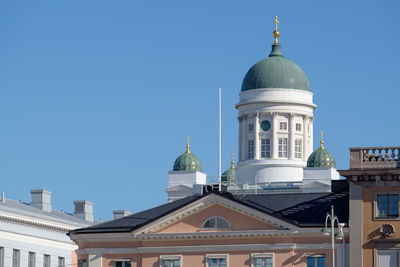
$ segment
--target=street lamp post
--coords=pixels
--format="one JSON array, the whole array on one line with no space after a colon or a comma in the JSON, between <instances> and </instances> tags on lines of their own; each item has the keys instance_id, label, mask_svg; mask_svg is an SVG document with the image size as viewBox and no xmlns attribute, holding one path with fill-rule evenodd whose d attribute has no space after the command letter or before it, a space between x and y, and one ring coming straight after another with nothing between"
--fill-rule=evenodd
<instances>
[{"instance_id":1,"label":"street lamp post","mask_svg":"<svg viewBox=\"0 0 400 267\"><path fill-rule=\"evenodd\" d=\"M339 220L337 216L335 216L334 212L334 208L335 207L331 206L331 214L327 213L325 223L325 228L321 231L326 235L331 235L331 239L332 257L332 267L335 267L335 237L338 239L342 239L344 238L343 229L344 225L343 223L339 223ZM335 232L335 222L337 223L337 226L338 230L336 234ZM328 228L328 218L330 221L331 225L331 229Z\"/></svg>"}]
</instances>

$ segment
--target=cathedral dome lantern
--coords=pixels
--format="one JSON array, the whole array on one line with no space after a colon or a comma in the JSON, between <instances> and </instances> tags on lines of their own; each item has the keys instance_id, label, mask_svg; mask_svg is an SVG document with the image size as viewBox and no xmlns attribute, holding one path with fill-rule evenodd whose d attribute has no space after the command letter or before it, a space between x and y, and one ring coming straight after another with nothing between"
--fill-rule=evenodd
<instances>
[{"instance_id":1,"label":"cathedral dome lantern","mask_svg":"<svg viewBox=\"0 0 400 267\"><path fill-rule=\"evenodd\" d=\"M200 161L190 150L189 140L189 136L187 136L187 140L186 151L175 160L173 168L173 171L198 171L202 172L202 166Z\"/></svg>"},{"instance_id":2,"label":"cathedral dome lantern","mask_svg":"<svg viewBox=\"0 0 400 267\"><path fill-rule=\"evenodd\" d=\"M323 167L331 167L336 168L336 162L334 157L331 152L330 152L324 147L324 143L322 137L322 130L321 132L321 136L320 147L312 153L309 157L307 161L307 167L316 167L314 168Z\"/></svg>"}]
</instances>

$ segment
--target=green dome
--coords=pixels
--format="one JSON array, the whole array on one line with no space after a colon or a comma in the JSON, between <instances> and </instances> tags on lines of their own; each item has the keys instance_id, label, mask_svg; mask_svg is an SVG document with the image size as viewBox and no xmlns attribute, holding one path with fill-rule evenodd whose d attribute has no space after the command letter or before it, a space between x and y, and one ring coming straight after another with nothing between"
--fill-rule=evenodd
<instances>
[{"instance_id":1,"label":"green dome","mask_svg":"<svg viewBox=\"0 0 400 267\"><path fill-rule=\"evenodd\" d=\"M242 83L241 91L244 91L254 89L279 88L296 89L310 91L310 86L309 81L305 73L297 64L283 56L280 50L280 44L273 44L271 54L266 58L258 62L252 66L245 76Z\"/></svg>"},{"instance_id":2,"label":"green dome","mask_svg":"<svg viewBox=\"0 0 400 267\"><path fill-rule=\"evenodd\" d=\"M336 162L334 156L329 151L324 148L323 143L321 140L321 146L310 155L307 161L307 167L332 167L336 168Z\"/></svg>"},{"instance_id":3,"label":"green dome","mask_svg":"<svg viewBox=\"0 0 400 267\"><path fill-rule=\"evenodd\" d=\"M221 177L221 182L224 183L236 183L236 171L235 167L231 167L223 173Z\"/></svg>"},{"instance_id":4,"label":"green dome","mask_svg":"<svg viewBox=\"0 0 400 267\"><path fill-rule=\"evenodd\" d=\"M173 171L202 171L202 167L200 162L198 158L192 153L191 153L188 148L187 151L181 155L176 159L173 167Z\"/></svg>"}]
</instances>

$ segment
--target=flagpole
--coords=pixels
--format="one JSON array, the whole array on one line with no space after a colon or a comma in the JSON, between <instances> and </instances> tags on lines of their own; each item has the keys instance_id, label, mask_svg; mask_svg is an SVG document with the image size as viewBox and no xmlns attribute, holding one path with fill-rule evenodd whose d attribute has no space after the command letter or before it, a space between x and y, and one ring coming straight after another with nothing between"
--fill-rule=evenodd
<instances>
[{"instance_id":1,"label":"flagpole","mask_svg":"<svg viewBox=\"0 0 400 267\"><path fill-rule=\"evenodd\" d=\"M221 192L221 156L221 86L219 86L219 144L218 161L218 176L219 188L219 192Z\"/></svg>"}]
</instances>

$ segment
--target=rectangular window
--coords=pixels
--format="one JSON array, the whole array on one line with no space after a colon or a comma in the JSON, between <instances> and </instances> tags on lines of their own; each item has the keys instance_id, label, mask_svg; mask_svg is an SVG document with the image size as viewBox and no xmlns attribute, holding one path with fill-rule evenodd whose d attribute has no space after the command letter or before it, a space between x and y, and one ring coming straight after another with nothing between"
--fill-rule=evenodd
<instances>
[{"instance_id":1,"label":"rectangular window","mask_svg":"<svg viewBox=\"0 0 400 267\"><path fill-rule=\"evenodd\" d=\"M301 124L300 123L296 123L296 131L302 132L301 131Z\"/></svg>"},{"instance_id":2,"label":"rectangular window","mask_svg":"<svg viewBox=\"0 0 400 267\"><path fill-rule=\"evenodd\" d=\"M302 158L302 139L295 139L295 158L300 159Z\"/></svg>"},{"instance_id":3,"label":"rectangular window","mask_svg":"<svg viewBox=\"0 0 400 267\"><path fill-rule=\"evenodd\" d=\"M87 267L86 260L78 260L78 267Z\"/></svg>"},{"instance_id":4,"label":"rectangular window","mask_svg":"<svg viewBox=\"0 0 400 267\"><path fill-rule=\"evenodd\" d=\"M254 140L248 140L248 159L250 159L254 158Z\"/></svg>"},{"instance_id":5,"label":"rectangular window","mask_svg":"<svg viewBox=\"0 0 400 267\"><path fill-rule=\"evenodd\" d=\"M43 267L50 267L51 262L50 261L50 255L46 255L46 253L43 258Z\"/></svg>"},{"instance_id":6,"label":"rectangular window","mask_svg":"<svg viewBox=\"0 0 400 267\"><path fill-rule=\"evenodd\" d=\"M252 256L253 267L273 267L273 254L269 253L253 253Z\"/></svg>"},{"instance_id":7,"label":"rectangular window","mask_svg":"<svg viewBox=\"0 0 400 267\"><path fill-rule=\"evenodd\" d=\"M253 132L254 130L254 124L248 124L248 130L249 132Z\"/></svg>"},{"instance_id":8,"label":"rectangular window","mask_svg":"<svg viewBox=\"0 0 400 267\"><path fill-rule=\"evenodd\" d=\"M378 207L378 216L397 216L399 215L398 208L398 203L399 199L398 198L398 194L380 194L377 199Z\"/></svg>"},{"instance_id":9,"label":"rectangular window","mask_svg":"<svg viewBox=\"0 0 400 267\"><path fill-rule=\"evenodd\" d=\"M63 257L58 257L58 267L65 267L65 258Z\"/></svg>"},{"instance_id":10,"label":"rectangular window","mask_svg":"<svg viewBox=\"0 0 400 267\"><path fill-rule=\"evenodd\" d=\"M207 255L207 267L227 267L227 255Z\"/></svg>"},{"instance_id":11,"label":"rectangular window","mask_svg":"<svg viewBox=\"0 0 400 267\"><path fill-rule=\"evenodd\" d=\"M35 267L35 258L36 260L35 253L33 252L29 252L28 257L28 267Z\"/></svg>"},{"instance_id":12,"label":"rectangular window","mask_svg":"<svg viewBox=\"0 0 400 267\"><path fill-rule=\"evenodd\" d=\"M13 267L20 267L20 250L14 249L13 250L12 266Z\"/></svg>"},{"instance_id":13,"label":"rectangular window","mask_svg":"<svg viewBox=\"0 0 400 267\"><path fill-rule=\"evenodd\" d=\"M116 260L118 261L114 261L114 267L131 267L131 261L129 260Z\"/></svg>"},{"instance_id":14,"label":"rectangular window","mask_svg":"<svg viewBox=\"0 0 400 267\"><path fill-rule=\"evenodd\" d=\"M398 265L398 252L395 250L378 250L378 266L393 267L397 267Z\"/></svg>"},{"instance_id":15,"label":"rectangular window","mask_svg":"<svg viewBox=\"0 0 400 267\"><path fill-rule=\"evenodd\" d=\"M270 139L261 139L261 157L264 158L269 158L270 156Z\"/></svg>"},{"instance_id":16,"label":"rectangular window","mask_svg":"<svg viewBox=\"0 0 400 267\"><path fill-rule=\"evenodd\" d=\"M279 138L278 141L278 156L282 158L287 158L287 154L288 150L287 151L288 145L288 139L286 138Z\"/></svg>"},{"instance_id":17,"label":"rectangular window","mask_svg":"<svg viewBox=\"0 0 400 267\"><path fill-rule=\"evenodd\" d=\"M323 255L314 255L312 256L308 256L307 259L307 267L325 267L325 256Z\"/></svg>"},{"instance_id":18,"label":"rectangular window","mask_svg":"<svg viewBox=\"0 0 400 267\"><path fill-rule=\"evenodd\" d=\"M4 267L4 247L0 247L0 267Z\"/></svg>"},{"instance_id":19,"label":"rectangular window","mask_svg":"<svg viewBox=\"0 0 400 267\"><path fill-rule=\"evenodd\" d=\"M280 122L280 130L282 130L286 131L287 129L287 122Z\"/></svg>"},{"instance_id":20,"label":"rectangular window","mask_svg":"<svg viewBox=\"0 0 400 267\"><path fill-rule=\"evenodd\" d=\"M161 257L160 255L161 267L180 267L181 265L181 257L179 256L166 256L162 255Z\"/></svg>"}]
</instances>

